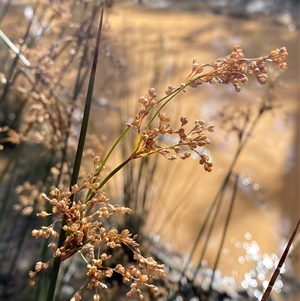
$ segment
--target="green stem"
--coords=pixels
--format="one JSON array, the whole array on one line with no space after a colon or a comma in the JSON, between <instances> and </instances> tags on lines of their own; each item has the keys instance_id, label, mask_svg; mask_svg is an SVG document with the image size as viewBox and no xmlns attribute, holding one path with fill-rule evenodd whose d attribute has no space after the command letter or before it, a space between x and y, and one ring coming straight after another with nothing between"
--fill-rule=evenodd
<instances>
[{"instance_id":1,"label":"green stem","mask_svg":"<svg viewBox=\"0 0 300 301\"><path fill-rule=\"evenodd\" d=\"M110 179L120 170L129 162L134 158L131 156L123 162L108 174L101 182L96 189L97 190L101 189L109 180ZM95 194L93 191L92 193L90 193L88 197L86 197L85 203L89 202Z\"/></svg>"},{"instance_id":2,"label":"green stem","mask_svg":"<svg viewBox=\"0 0 300 301\"><path fill-rule=\"evenodd\" d=\"M99 51L103 21L104 7L102 6L101 14L99 23L99 27L97 35L97 38L92 66L90 76L88 89L82 124L79 139L78 146L75 159L74 167L71 179L71 183L70 187L76 184L78 179L81 162L86 136L88 124L93 92ZM58 275L60 268L61 259L58 257L54 259L51 277L48 290L47 301L54 301L55 292ZM64 221L61 228L58 244L58 248L62 247L65 240L65 236L66 234L63 228L65 221ZM72 194L70 198L70 202L69 206L71 207L74 199L74 194ZM96 5L95 8L96 11Z\"/></svg>"},{"instance_id":3,"label":"green stem","mask_svg":"<svg viewBox=\"0 0 300 301\"><path fill-rule=\"evenodd\" d=\"M126 134L130 129L130 127L127 127L121 134L114 143L112 147L111 147L109 151L106 155L99 167L98 167L96 172L95 175L98 176L103 169L106 163L110 157L112 153L116 147L120 142ZM94 195L94 194L91 189L90 188L86 196L84 203L87 203ZM128 162L124 161L126 162L123 166L127 164ZM106 180L105 184L107 182ZM102 187L104 184L101 186ZM98 189L100 189L99 187Z\"/></svg>"},{"instance_id":4,"label":"green stem","mask_svg":"<svg viewBox=\"0 0 300 301\"><path fill-rule=\"evenodd\" d=\"M154 114L151 118L146 127L149 127L150 125L159 113L163 108L164 107L177 95L183 90L187 87L185 86L183 87L181 87L174 90L171 95L169 95L163 98L159 101L158 100L157 104L161 102L166 99L166 100L159 108Z\"/></svg>"},{"instance_id":5,"label":"green stem","mask_svg":"<svg viewBox=\"0 0 300 301\"><path fill-rule=\"evenodd\" d=\"M107 161L116 147L126 134L130 129L130 127L127 127L120 135L108 152L101 164L98 168L96 174L97 175L101 174L100 173L103 169Z\"/></svg>"}]
</instances>

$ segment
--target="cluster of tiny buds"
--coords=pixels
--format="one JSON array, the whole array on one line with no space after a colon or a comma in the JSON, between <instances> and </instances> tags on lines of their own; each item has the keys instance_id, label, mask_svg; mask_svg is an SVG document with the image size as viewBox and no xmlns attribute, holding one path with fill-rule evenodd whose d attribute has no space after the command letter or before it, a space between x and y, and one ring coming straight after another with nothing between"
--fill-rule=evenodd
<instances>
[{"instance_id":1,"label":"cluster of tiny buds","mask_svg":"<svg viewBox=\"0 0 300 301\"><path fill-rule=\"evenodd\" d=\"M175 89L172 85L168 85L167 90L165 92L166 95L168 96L172 94Z\"/></svg>"},{"instance_id":2,"label":"cluster of tiny buds","mask_svg":"<svg viewBox=\"0 0 300 301\"><path fill-rule=\"evenodd\" d=\"M87 275L90 280L90 281L87 286L87 288L91 290L100 288L105 289L107 289L107 285L100 281L101 279L108 278L112 277L113 273L113 269L108 267L103 267L103 262L111 257L112 256L109 256L105 253L101 254L101 255L99 259L92 259L90 264L86 265L88 270Z\"/></svg>"},{"instance_id":3,"label":"cluster of tiny buds","mask_svg":"<svg viewBox=\"0 0 300 301\"><path fill-rule=\"evenodd\" d=\"M135 296L137 296L140 301L144 299L141 288L144 286L148 287L153 294L157 293L158 289L155 285L149 283L152 279L161 277L165 277L164 266L157 263L152 257L146 258L141 255L140 250L133 245L129 245L134 255L134 259L138 261L138 266L124 266L119 263L114 267L104 266L103 262L111 257L105 253L101 254L98 259L92 259L87 266L88 271L87 274L89 281L87 288L92 290L101 288L102 289L107 289L107 285L100 280L112 277L113 273L115 272L121 275L124 283L132 282L130 286L130 291L125 295L129 298ZM76 293L73 297L76 301Z\"/></svg>"},{"instance_id":4,"label":"cluster of tiny buds","mask_svg":"<svg viewBox=\"0 0 300 301\"><path fill-rule=\"evenodd\" d=\"M147 97L141 96L139 99L139 103L144 104L142 105L146 108L152 107L156 105L156 103L155 99L157 96L156 92L154 88L150 88L148 91L149 95L149 97Z\"/></svg>"},{"instance_id":5,"label":"cluster of tiny buds","mask_svg":"<svg viewBox=\"0 0 300 301\"><path fill-rule=\"evenodd\" d=\"M134 152L133 159L149 155L149 154L158 153L162 155L169 160L174 160L178 157L182 159L188 159L191 155L190 151L182 151L182 148L187 148L199 155L200 159L199 163L204 166L205 171L212 171L212 163L209 161L208 156L204 156L199 153L197 149L210 143L210 141L205 133L206 132L213 132L215 126L206 126L204 120L195 120L192 129L186 133L185 125L189 122L185 116L180 117L181 126L177 131L173 131L170 127L169 123L171 119L166 113L158 113L159 123L158 127L153 129L148 128L142 132L140 145ZM163 147L157 144L158 137L166 134L178 136L176 144ZM176 153L170 156L170 150L172 150Z\"/></svg>"},{"instance_id":6,"label":"cluster of tiny buds","mask_svg":"<svg viewBox=\"0 0 300 301\"><path fill-rule=\"evenodd\" d=\"M204 64L199 64L194 60L193 62L192 71L185 80L186 84L191 87L197 87L204 83L216 84L217 83L227 84L231 83L238 93L241 89L239 83L248 84L248 79L247 75L254 75L260 84L265 84L268 78L267 69L264 62L269 61L274 63L284 70L288 67L285 61L288 55L285 47L278 49L272 51L269 55L252 59L247 59L243 53L242 49L237 45L233 47L233 52L229 55L223 58L221 58L213 62ZM207 66L213 68L206 73L204 71Z\"/></svg>"},{"instance_id":7,"label":"cluster of tiny buds","mask_svg":"<svg viewBox=\"0 0 300 301\"><path fill-rule=\"evenodd\" d=\"M181 159L185 159L190 157L191 153L187 151L182 154L181 151L181 147L188 147L192 151L198 154L200 158L199 163L203 166L206 171L212 171L212 164L210 161L210 157L207 155L200 154L197 149L198 147L202 147L210 143L210 141L206 135L205 136L205 131L212 132L214 131L214 126L210 126L206 127L204 120L195 120L193 127L187 134L184 127L188 122L186 116L181 116L180 119L181 125L180 129L173 133L177 133L179 137L179 141L177 145L171 148L180 156Z\"/></svg>"},{"instance_id":8,"label":"cluster of tiny buds","mask_svg":"<svg viewBox=\"0 0 300 301\"><path fill-rule=\"evenodd\" d=\"M213 163L209 160L212 159L207 155L202 155L201 153L200 157L199 164L203 165L203 166L205 170L206 171L211 172L212 170Z\"/></svg>"},{"instance_id":9,"label":"cluster of tiny buds","mask_svg":"<svg viewBox=\"0 0 300 301\"><path fill-rule=\"evenodd\" d=\"M287 63L284 61L287 59L288 55L287 49L284 47L282 47L282 48L271 51L271 52L267 57L267 59L271 60L271 61L276 63L280 68L287 69Z\"/></svg>"},{"instance_id":10,"label":"cluster of tiny buds","mask_svg":"<svg viewBox=\"0 0 300 301\"><path fill-rule=\"evenodd\" d=\"M34 271L30 271L29 273L29 277L33 280L30 280L29 284L30 286L34 286L35 285L35 281L33 279L36 275L38 273L43 270L44 270L48 269L49 265L49 262L45 263L41 262L37 262L35 266Z\"/></svg>"},{"instance_id":11,"label":"cluster of tiny buds","mask_svg":"<svg viewBox=\"0 0 300 301\"><path fill-rule=\"evenodd\" d=\"M134 252L134 259L138 261L138 267L133 266L125 267L120 264L117 265L114 270L123 276L123 282L126 283L132 281L130 287L130 291L126 295L127 298L130 298L136 295L140 301L144 299L141 288L144 285L150 289L153 294L158 293L158 289L155 285L147 283L152 279L156 278L165 277L164 265L158 264L152 257L146 258L141 255L139 250L137 248Z\"/></svg>"},{"instance_id":12,"label":"cluster of tiny buds","mask_svg":"<svg viewBox=\"0 0 300 301\"><path fill-rule=\"evenodd\" d=\"M156 106L156 102L155 98L157 97L157 94L154 88L150 88L148 91L149 96L147 97L141 96L138 101L144 106L139 110L139 111L132 122L127 124L128 126L132 126L137 128L138 130L138 132L140 132L140 128L143 120L149 113L152 107Z\"/></svg>"},{"instance_id":13,"label":"cluster of tiny buds","mask_svg":"<svg viewBox=\"0 0 300 301\"><path fill-rule=\"evenodd\" d=\"M51 236L54 238L52 239L57 239L59 235L51 226L45 227L47 226L42 226L40 230L35 230L37 229L32 230L31 235L36 238L41 237L47 239Z\"/></svg>"},{"instance_id":14,"label":"cluster of tiny buds","mask_svg":"<svg viewBox=\"0 0 300 301\"><path fill-rule=\"evenodd\" d=\"M95 191L94 195L89 202L85 203L79 200L73 202L72 206L69 206L71 196L84 188L89 189L95 184L97 189L99 183L94 183L95 177L88 177L85 181L90 183L88 185L79 187L75 184L70 191L61 191L56 188L49 193L53 198L48 198L45 194L41 194L43 198L52 205L52 213L47 213L45 210L37 214L40 217L44 218L50 215L59 217L50 226L43 226L39 229L32 230L32 236L36 238L42 238L47 239L52 238L48 246L52 251L52 258L60 257L61 261L65 260L74 254L79 250L85 250L91 259L95 258L94 247L100 243L106 244L107 247L114 248L120 246L122 242L134 247L137 245L128 230L123 230L120 234L116 229L106 230L98 218L107 218L111 215L116 213L127 214L131 214L131 209L126 207L110 204L101 190ZM58 247L56 242L59 237L59 233L53 229L55 225L62 220L66 221L62 228L65 232L66 236L62 246ZM38 272L47 268L49 264L43 264L38 262L34 271L29 272L30 278L35 277ZM31 281L30 285L34 285L34 281Z\"/></svg>"}]
</instances>

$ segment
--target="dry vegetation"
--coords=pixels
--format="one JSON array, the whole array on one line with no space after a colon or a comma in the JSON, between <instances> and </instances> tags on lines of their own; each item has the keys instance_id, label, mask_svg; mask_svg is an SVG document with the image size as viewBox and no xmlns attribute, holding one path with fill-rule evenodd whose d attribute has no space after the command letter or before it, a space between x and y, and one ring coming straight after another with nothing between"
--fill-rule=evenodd
<instances>
[{"instance_id":1,"label":"dry vegetation","mask_svg":"<svg viewBox=\"0 0 300 301\"><path fill-rule=\"evenodd\" d=\"M215 127L198 118L191 122L189 116L172 114L172 106L180 95L184 99L192 87L201 90L205 84L213 84L215 89L219 89L220 84L231 84L238 93L251 76L261 85L270 82L262 99L252 107L247 106L233 112L224 110L217 114L217 120L237 137L237 149L228 172L203 224L189 257L194 256L199 241L207 240L202 235L205 227L213 228L226 190L233 178L232 198L208 289L199 289L198 295L201 300L211 300L215 298L213 284L236 195L239 176L234 170L235 164L257 124L266 113L274 109L274 69L267 70L271 64L280 69L286 69L288 53L285 47L273 50L264 56L252 58L245 56L240 46L234 46L230 54L207 63L197 63L194 59L191 74L183 74L177 84L167 86L162 97L153 87L136 101L140 107L124 125L118 138L108 140L110 147L100 135L87 130L93 95L100 92L107 96L129 92L120 83L129 68L116 53L111 54L108 24L102 21L102 4L83 1L37 1L27 9L27 20L23 21L16 34L9 38L2 33L2 44L10 50L2 55L3 69L1 74L2 138L3 163L1 182L3 188L1 230L4 234L0 249L15 250L3 265L1 277L7 282L2 285L1 292L4 299L11 300L15 299L13 285L22 291L25 299L53 301L56 289L58 298L105 300L119 300L123 297L136 297L140 300L160 298L167 300L172 297L174 289L166 277L163 263L159 263L142 239L149 236L146 224L151 211L148 188L155 185L151 177L156 171L160 161L148 161L158 154L170 161L177 159L191 160L196 157L198 164L192 163L197 170L201 164L206 172L213 172L212 158L208 151L212 133ZM123 198L118 202L109 198L117 196L111 189L113 181L118 181L118 190L123 186ZM119 112L114 102L107 104L104 100L101 104L106 110ZM199 263L192 278L193 283L199 270L207 247L205 242ZM76 280L69 284L67 278L73 265L78 272L72 274ZM88 159L92 153L92 164L82 164L83 148ZM94 85L97 63L101 76L95 89ZM116 161L112 154L116 150L122 154L120 161ZM115 124L104 133L114 133L119 124ZM17 225L8 221L5 216L19 219ZM18 272L23 276L29 272L28 283L18 276ZM31 239L29 233L36 238L45 238L45 243ZM7 121L5 116L12 111L15 117ZM4 11L9 11L11 2L5 2ZM63 293L67 285L71 286L71 292ZM181 272L183 278L188 268L187 264ZM208 218L214 215L212 224L208 226ZM84 296L85 288L93 292ZM125 172L121 181L119 175L120 171ZM123 292L121 282L128 290ZM165 289L162 294L159 285ZM97 23L100 17L100 30ZM141 86L139 90L148 90ZM83 274L81 278L75 274Z\"/></svg>"}]
</instances>

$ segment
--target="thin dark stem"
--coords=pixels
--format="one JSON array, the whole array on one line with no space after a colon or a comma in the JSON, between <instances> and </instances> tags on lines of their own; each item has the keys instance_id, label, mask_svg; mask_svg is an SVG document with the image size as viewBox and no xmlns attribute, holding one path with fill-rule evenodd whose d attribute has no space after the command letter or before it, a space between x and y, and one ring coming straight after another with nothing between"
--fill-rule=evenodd
<instances>
[{"instance_id":1,"label":"thin dark stem","mask_svg":"<svg viewBox=\"0 0 300 301\"><path fill-rule=\"evenodd\" d=\"M240 154L249 138L251 135L257 123L262 115L265 111L264 110L260 110L254 121L252 123L244 138L239 145L239 146L235 154L233 161L232 161L228 171L224 180L211 206L204 222L200 230L199 231L192 249L190 255L190 259L194 256L197 246L203 233L210 216L212 213L214 208L218 203L219 198L221 197L222 193L227 186L234 167ZM183 276L185 273L188 267L189 262L187 262L182 271L181 275ZM194 277L201 265L202 257L201 257L197 268L194 274Z\"/></svg>"},{"instance_id":2,"label":"thin dark stem","mask_svg":"<svg viewBox=\"0 0 300 301\"><path fill-rule=\"evenodd\" d=\"M215 212L214 210L212 222L210 226L207 234L206 237L203 249L202 250L200 258L198 262L198 265L194 272L193 277L193 282L194 282L196 275L201 266L202 261L204 257L204 255L208 246L209 239L211 238L211 234L215 224L217 220L217 218L221 205L223 198L224 190L222 190L220 196L216 199L216 203L214 203L216 207ZM202 237L206 224L208 223L208 220L211 215L209 213L202 227L200 232ZM212 211L211 209L215 207L211 205L210 212ZM200 240L200 236L199 238L198 242Z\"/></svg>"},{"instance_id":3,"label":"thin dark stem","mask_svg":"<svg viewBox=\"0 0 300 301\"><path fill-rule=\"evenodd\" d=\"M237 189L238 185L239 176L237 174L235 177L235 181L234 185L233 192L226 220L225 225L223 229L222 237L218 251L217 257L213 268L213 273L211 279L210 285L207 298L209 299L210 295L212 291L213 281L214 283L215 274L219 261L224 242L228 228L230 219L232 214L234 202L236 198Z\"/></svg>"},{"instance_id":4,"label":"thin dark stem","mask_svg":"<svg viewBox=\"0 0 300 301\"><path fill-rule=\"evenodd\" d=\"M74 168L71 180L71 187L77 183L82 156L85 142L86 138L88 124L91 105L95 79L97 66L98 58L100 43L102 27L103 17L103 8L101 12L100 23L97 38L94 57L91 71L89 84L88 88L86 105L85 106L83 120L79 140L78 146L76 154Z\"/></svg>"},{"instance_id":5,"label":"thin dark stem","mask_svg":"<svg viewBox=\"0 0 300 301\"><path fill-rule=\"evenodd\" d=\"M71 179L71 183L70 188L77 183L83 152L86 136L88 124L93 92L97 66L99 50L101 37L103 18L104 8L102 7L97 38L92 66L91 71L86 101L83 119L79 139L77 151L76 153L74 167ZM58 275L60 268L61 259L58 257L54 259L51 277L48 290L47 301L54 301L55 291ZM58 245L58 249L62 246L65 240L65 231L62 229L63 225L62 225L59 238ZM70 202L69 206L71 207L74 199L74 194L72 194L70 198Z\"/></svg>"},{"instance_id":6,"label":"thin dark stem","mask_svg":"<svg viewBox=\"0 0 300 301\"><path fill-rule=\"evenodd\" d=\"M300 225L300 219L299 219L295 228L291 236L283 253L276 268L276 269L273 274L267 288L264 293L262 297L261 301L267 301L268 298L271 293L273 287L278 276L280 272L280 270L288 254L290 248L297 232Z\"/></svg>"},{"instance_id":7,"label":"thin dark stem","mask_svg":"<svg viewBox=\"0 0 300 301\"><path fill-rule=\"evenodd\" d=\"M7 78L7 82L3 90L2 94L0 98L0 105L5 100L9 91L9 89L16 78L19 72L16 70L17 64L20 58L21 51L19 51L19 54L15 56L15 57L10 68L8 72ZM24 41L22 45L21 45L20 44L20 49L22 49L22 46L25 42L30 33L30 29L32 25L34 18L32 18L29 22L27 26L26 31L22 39ZM35 6L34 11L34 15L39 5L39 1Z\"/></svg>"},{"instance_id":8,"label":"thin dark stem","mask_svg":"<svg viewBox=\"0 0 300 301\"><path fill-rule=\"evenodd\" d=\"M88 48L88 44L87 42L84 48L83 53L83 54L81 58L80 64L77 71L76 81L74 86L73 97L73 102L75 102L81 90L84 81L85 75L81 77L81 71L83 67L87 57ZM70 131L67 131L64 141L64 148L62 152L62 156L60 166L60 170L58 179L56 187L57 187L61 176L62 175L63 163L66 162L67 151L68 147L67 143L69 139L70 133ZM68 123L67 128L71 130L72 121L72 117L74 110L74 104L71 108L70 112L68 115ZM92 24L94 20L96 14L96 10L94 10L94 15L93 13L92 19L90 23L90 26L87 32L90 32ZM77 52L79 51L80 47L80 45L77 50ZM74 59L74 55L71 60L70 62Z\"/></svg>"}]
</instances>

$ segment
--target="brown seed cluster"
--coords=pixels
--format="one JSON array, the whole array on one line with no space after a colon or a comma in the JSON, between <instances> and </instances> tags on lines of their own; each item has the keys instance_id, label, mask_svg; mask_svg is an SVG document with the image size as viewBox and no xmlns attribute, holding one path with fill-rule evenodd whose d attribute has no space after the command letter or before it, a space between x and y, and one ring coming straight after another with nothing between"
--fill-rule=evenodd
<instances>
[{"instance_id":1,"label":"brown seed cluster","mask_svg":"<svg viewBox=\"0 0 300 301\"><path fill-rule=\"evenodd\" d=\"M94 157L95 170L94 174L87 176L81 186L74 185L70 191L62 191L56 188L51 191L51 199L43 193L43 197L52 207L52 212L41 211L38 216L44 218L50 215L58 217L52 224L32 231L32 235L37 238L51 239L49 246L52 250L52 257L63 261L80 251L87 262L87 288L95 291L94 300L101 300L97 290L107 288L104 279L112 277L114 272L121 274L124 283L130 284L130 289L126 296L129 298L135 296L140 300L144 300L143 287L147 287L153 293L157 293L158 288L151 282L155 279L165 276L164 266L159 264L151 257L146 258L142 256L136 238L126 228L120 231L114 228L107 229L103 221L118 213L125 214L131 214L131 208L114 205L109 202L102 189L103 183L99 177L100 170L97 165L101 158ZM177 158L188 159L193 152L199 156L199 163L210 173L213 165L209 156L201 151L211 142L206 133L215 131L213 126L207 126L203 119L195 120L189 129L187 129L188 121L187 117L181 115L179 129L173 130L171 124L171 116L161 111L178 93L185 90L187 86L197 87L203 83L216 84L214 83L232 84L238 93L241 89L240 83L247 84L249 75L254 75L260 84L264 84L268 80L266 62L273 62L281 68L288 68L285 61L288 55L285 48L274 50L269 55L255 59L246 59L240 46L235 46L230 55L210 63L198 65L194 60L192 71L181 86L177 88L169 86L166 91L166 96L156 101L157 94L154 88L149 89L148 97L140 96L139 102L142 106L138 113L127 126L137 129L137 141L133 151L126 163L131 160L157 153L172 161ZM105 250L121 248L126 245L132 252L137 263L136 265L112 264ZM237 115L233 114L233 116L228 122L241 136L243 132L243 124L250 119L249 111L245 110ZM30 285L34 285L34 277L41 271L48 268L50 261L45 263L37 262L33 271L29 273L31 280ZM64 238L63 246L57 246L58 232L54 229L61 221ZM76 301L81 299L82 286L74 295L71 300ZM80 195L87 190L85 199L81 200ZM43 102L40 107L36 106L35 109L43 111ZM244 119L241 125L241 115ZM265 105L264 110L270 108ZM46 118L52 118L48 114Z\"/></svg>"},{"instance_id":2,"label":"brown seed cluster","mask_svg":"<svg viewBox=\"0 0 300 301\"><path fill-rule=\"evenodd\" d=\"M93 259L90 264L87 265L88 270L87 275L89 279L89 282L87 286L88 289L106 289L107 285L100 280L106 278L112 277L114 271L115 272L121 275L123 279L123 283L130 283L130 289L126 296L129 298L135 296L137 296L139 300L143 300L144 298L142 291L144 286L149 288L153 294L157 293L158 289L156 286L150 283L152 280L160 278L165 276L164 270L164 266L157 263L152 257L146 258L142 256L139 249L135 247L130 246L134 254L134 258L138 264L137 266L129 265L131 266L123 266L122 264L118 264L114 267L103 266L103 262L111 257L103 253L98 260Z\"/></svg>"},{"instance_id":3,"label":"brown seed cluster","mask_svg":"<svg viewBox=\"0 0 300 301\"><path fill-rule=\"evenodd\" d=\"M107 203L107 199L101 190L95 191L94 196L87 204L79 200L75 202L70 206L70 196L88 187L85 181L84 186L79 189L77 185L73 187L71 192L62 192L57 188L51 191L52 199L43 194L43 198L52 205L52 213L60 217L60 220L64 221L63 229L66 234L64 245L58 249L54 240L58 239L58 234L54 229L55 224L58 220L53 224L47 227L43 226L41 229L32 231L32 235L37 238L40 237L47 239L51 236L54 241L49 245L53 250L53 257L60 257L62 261L68 258L78 251L84 249L88 249L90 257L94 258L90 249L91 245L96 245L102 242L111 248L118 247L123 240L134 244L128 232L128 238L124 233L118 234L116 229L112 229L108 231L103 227L99 219L106 218L115 213L131 214L131 209ZM37 214L41 217L46 217L50 214L44 211ZM96 187L96 182L90 178L91 183L91 187Z\"/></svg>"},{"instance_id":4,"label":"brown seed cluster","mask_svg":"<svg viewBox=\"0 0 300 301\"><path fill-rule=\"evenodd\" d=\"M213 132L214 126L206 126L204 120L195 120L192 129L186 130L185 126L189 123L185 116L180 116L181 127L175 131L170 126L171 117L165 113L163 113L158 110L155 116L158 121L158 126L153 128L151 124L154 118L143 128L142 126L145 117L149 114L151 109L157 104L154 99L157 95L154 88L149 89L149 98L140 97L139 102L143 104L143 106L132 123L128 125L136 128L139 135L138 142L135 150L130 158L135 159L157 153L162 155L169 160L174 160L178 158L185 159L189 158L191 155L191 151L197 154L200 158L199 163L204 166L205 171L212 171L212 165L209 156L200 153L200 148L205 146L210 143L210 141L205 133L208 132ZM170 140L174 141L174 144L162 146L167 135ZM169 85L170 96L174 89ZM171 153L173 150L173 156Z\"/></svg>"},{"instance_id":5,"label":"brown seed cluster","mask_svg":"<svg viewBox=\"0 0 300 301\"><path fill-rule=\"evenodd\" d=\"M18 200L19 202L13 206L14 210L18 211L23 215L28 215L32 214L35 210L41 210L44 206L44 201L40 196L40 192L42 188L40 183L39 183L35 185L27 181L25 181L22 185L18 185L15 190L15 192L18 196Z\"/></svg>"},{"instance_id":6,"label":"brown seed cluster","mask_svg":"<svg viewBox=\"0 0 300 301\"><path fill-rule=\"evenodd\" d=\"M157 96L157 94L154 88L150 88L148 91L149 95L148 97L141 96L138 101L138 102L142 104L142 108L141 108L133 121L129 124L127 125L136 127L138 131L139 134L141 130L142 123L145 117L149 114L151 109L156 105L156 101L155 99Z\"/></svg>"},{"instance_id":7,"label":"brown seed cluster","mask_svg":"<svg viewBox=\"0 0 300 301\"><path fill-rule=\"evenodd\" d=\"M123 283L131 282L129 296L137 295L141 301L143 297L141 287L146 286L156 293L157 287L149 283L156 277L164 276L163 266L158 264L153 258L144 258L138 248L139 246L136 240L136 236L132 236L128 229L123 229L120 233L116 228L106 229L103 224L103 219L108 219L111 215L119 213L124 214L130 214L132 209L109 203L102 190L98 188L100 179L94 175L90 175L83 182L82 186L74 185L70 191L61 191L56 188L51 191L51 199L44 194L41 196L52 205L52 213L42 211L36 215L40 217L44 218L50 215L57 216L54 222L48 226L43 226L39 229L34 229L31 234L36 238L52 239L48 246L52 249L52 258L59 257L62 262L79 251L86 257L87 267L87 276L88 280L86 284L87 288L92 290L107 289L104 279L112 276L114 272L120 273L123 277ZM138 263L138 267L131 266L125 267L119 263L114 266L109 265L109 259L112 257L103 250L119 248L125 245L132 250L135 259ZM39 272L48 268L51 260L45 263L37 262L33 271L30 271L29 275L31 279L30 285L33 286L35 283L34 279ZM80 200L74 201L71 206L70 199L74 194L78 194L87 189L91 199L86 203ZM59 236L55 228L58 223L63 221L63 229L65 238L62 246L58 247L56 242ZM72 300L81 300L81 287L74 295ZM98 254L98 248L99 246L104 253ZM95 293L95 300L99 300L100 296ZM95 159L95 165L99 160Z\"/></svg>"},{"instance_id":8,"label":"brown seed cluster","mask_svg":"<svg viewBox=\"0 0 300 301\"><path fill-rule=\"evenodd\" d=\"M186 133L184 126L189 122L185 116L181 116L180 120L181 122L181 126L179 130L174 133L177 133L180 139L177 145L173 148L176 153L180 153L181 147L188 147L192 151L199 155L200 159L199 163L203 166L206 171L212 171L212 165L213 165L210 161L210 156L199 153L199 148L203 147L210 143L210 141L205 133L206 132L214 132L214 126L206 126L204 120L195 120L192 129ZM190 152L185 152L183 157L181 156L182 159L188 158L190 156Z\"/></svg>"},{"instance_id":9,"label":"brown seed cluster","mask_svg":"<svg viewBox=\"0 0 300 301\"><path fill-rule=\"evenodd\" d=\"M200 120L195 120L194 125L190 131L186 131L184 126L188 123L186 117L182 116L180 120L182 126L176 131L172 130L170 123L171 118L166 113L162 113L161 110L170 100L176 96L178 92L185 91L186 86L197 87L204 83L216 84L217 83L227 84L231 83L237 92L241 91L240 83L248 84L248 75L254 75L259 83L263 85L268 79L266 62L273 62L281 68L286 69L287 65L285 61L288 55L286 48L284 47L272 51L269 55L253 59L246 58L241 48L237 44L230 55L212 62L198 65L195 60L193 63L192 72L188 75L183 84L178 88L169 85L164 93L168 96L156 101L157 94L154 88L148 89L149 97L140 96L139 101L142 106L135 118L128 126L135 127L139 135L137 145L130 159L134 159L158 153L170 160L174 160L178 157L185 159L191 156L190 150L200 157L199 163L204 166L205 171L212 171L212 164L208 155L202 155L198 148L206 146L210 141L205 132L213 132L213 126L206 127L204 121ZM177 135L177 142L172 145L160 146L167 134L173 137ZM158 120L158 126L154 128L152 124L157 116ZM148 115L151 116L147 124L143 126L145 119ZM155 112L151 111L158 105L161 105ZM176 153L170 156L170 150L172 150Z\"/></svg>"},{"instance_id":10,"label":"brown seed cluster","mask_svg":"<svg viewBox=\"0 0 300 301\"><path fill-rule=\"evenodd\" d=\"M23 139L24 141L23 135L15 130L8 127L9 126L3 126L5 127L0 127L0 133L5 133L6 135L7 136L3 139L1 139L1 144L6 143L8 142L14 145L16 145L20 144ZM3 145L0 145L0 150L4 149L3 148Z\"/></svg>"},{"instance_id":11,"label":"brown seed cluster","mask_svg":"<svg viewBox=\"0 0 300 301\"><path fill-rule=\"evenodd\" d=\"M148 283L149 281L163 277L165 278L164 265L158 263L151 257L146 258L141 255L139 251L134 253L134 258L138 263L138 267L130 266L129 268L125 268L120 265L116 265L116 269L123 277L123 282L126 283L130 281L130 279L134 281L130 284L130 291L126 295L126 297L130 298L136 295L140 301L144 299L141 288L144 286L148 287L154 294L158 292L158 288L154 285Z\"/></svg>"},{"instance_id":12,"label":"brown seed cluster","mask_svg":"<svg viewBox=\"0 0 300 301\"><path fill-rule=\"evenodd\" d=\"M247 84L248 82L248 75L254 75L260 84L265 84L268 78L267 71L266 62L273 62L281 68L286 69L287 65L285 61L288 55L286 48L284 47L272 51L269 55L252 59L247 59L243 53L242 49L237 45L233 47L233 52L229 55L223 58L221 58L213 62L204 64L199 64L194 61L193 64L192 71L185 80L185 84L192 87L197 87L204 83L216 84L217 83L227 84L231 83L237 92L241 91L240 83ZM208 69L212 70L207 71Z\"/></svg>"}]
</instances>

